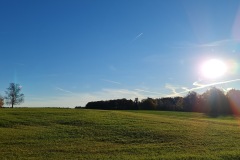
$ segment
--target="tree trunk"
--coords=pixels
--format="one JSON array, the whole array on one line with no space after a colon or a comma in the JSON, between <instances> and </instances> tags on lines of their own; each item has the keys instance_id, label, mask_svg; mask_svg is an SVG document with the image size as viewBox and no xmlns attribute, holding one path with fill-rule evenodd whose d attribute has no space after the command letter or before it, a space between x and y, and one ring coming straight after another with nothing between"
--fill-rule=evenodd
<instances>
[{"instance_id":1,"label":"tree trunk","mask_svg":"<svg viewBox=\"0 0 240 160\"><path fill-rule=\"evenodd\" d=\"M13 108L13 104L12 102L12 107L10 108Z\"/></svg>"}]
</instances>

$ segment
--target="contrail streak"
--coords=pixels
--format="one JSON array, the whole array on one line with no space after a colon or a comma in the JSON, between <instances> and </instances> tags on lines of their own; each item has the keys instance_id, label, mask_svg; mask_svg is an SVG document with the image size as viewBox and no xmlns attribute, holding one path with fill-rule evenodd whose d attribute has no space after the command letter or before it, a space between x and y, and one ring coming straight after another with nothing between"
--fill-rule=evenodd
<instances>
[{"instance_id":1,"label":"contrail streak","mask_svg":"<svg viewBox=\"0 0 240 160\"><path fill-rule=\"evenodd\" d=\"M169 95L166 96L174 96L185 93L196 90L201 89L212 86L222 84L231 83L233 82L240 81L240 79L233 79L235 80L231 80L218 82L207 84L200 84L197 82L192 83L194 84L192 85L197 86L199 87L195 87L181 92L176 93Z\"/></svg>"},{"instance_id":2,"label":"contrail streak","mask_svg":"<svg viewBox=\"0 0 240 160\"><path fill-rule=\"evenodd\" d=\"M135 37L132 41L133 42L140 38L143 34L144 33L141 33Z\"/></svg>"},{"instance_id":3,"label":"contrail streak","mask_svg":"<svg viewBox=\"0 0 240 160\"><path fill-rule=\"evenodd\" d=\"M206 87L220 84L224 84L233 82L240 81L240 79L233 79L235 80L230 80L226 81L218 82L207 84L199 84L198 82L194 82L193 85L198 86L200 86L196 88L202 88Z\"/></svg>"}]
</instances>

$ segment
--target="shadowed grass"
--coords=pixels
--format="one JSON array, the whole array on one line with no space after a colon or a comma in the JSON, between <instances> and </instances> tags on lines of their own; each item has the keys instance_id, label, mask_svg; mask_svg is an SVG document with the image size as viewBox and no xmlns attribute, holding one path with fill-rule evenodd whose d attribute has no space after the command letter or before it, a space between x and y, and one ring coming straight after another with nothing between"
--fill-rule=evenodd
<instances>
[{"instance_id":1,"label":"shadowed grass","mask_svg":"<svg viewBox=\"0 0 240 160\"><path fill-rule=\"evenodd\" d=\"M0 124L0 159L240 159L240 129L237 120L233 117L229 117L209 118L202 114L198 113L169 112L153 111L115 111L62 109L40 108L36 109L18 108L13 109L1 109Z\"/></svg>"}]
</instances>

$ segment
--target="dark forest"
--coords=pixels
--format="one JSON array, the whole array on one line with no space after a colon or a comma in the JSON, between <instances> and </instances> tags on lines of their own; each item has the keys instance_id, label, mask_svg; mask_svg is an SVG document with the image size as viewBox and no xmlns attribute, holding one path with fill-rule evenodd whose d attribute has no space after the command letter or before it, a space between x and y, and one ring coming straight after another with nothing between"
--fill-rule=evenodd
<instances>
[{"instance_id":1,"label":"dark forest","mask_svg":"<svg viewBox=\"0 0 240 160\"><path fill-rule=\"evenodd\" d=\"M215 87L212 87L206 91L202 94L198 94L198 93L194 91L190 91L185 97L173 97L155 98L157 99L151 98L147 98L140 101L136 98L133 100L121 99L102 101L96 101L87 103L85 109L92 109L115 110L150 110L171 111L194 112L198 112L205 113L211 116L227 115L231 114L232 115L239 115L237 106L240 106L240 90L232 89L225 93L224 91Z\"/></svg>"}]
</instances>

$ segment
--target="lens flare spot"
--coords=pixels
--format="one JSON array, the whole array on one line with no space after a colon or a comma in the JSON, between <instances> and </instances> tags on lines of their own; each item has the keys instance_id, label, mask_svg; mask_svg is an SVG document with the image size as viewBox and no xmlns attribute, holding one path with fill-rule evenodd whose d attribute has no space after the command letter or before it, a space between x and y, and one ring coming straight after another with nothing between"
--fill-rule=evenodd
<instances>
[{"instance_id":1,"label":"lens flare spot","mask_svg":"<svg viewBox=\"0 0 240 160\"><path fill-rule=\"evenodd\" d=\"M239 69L239 67L238 63L234 60L229 60L231 61L228 61L227 65L228 63L228 72L233 75L237 73Z\"/></svg>"}]
</instances>

